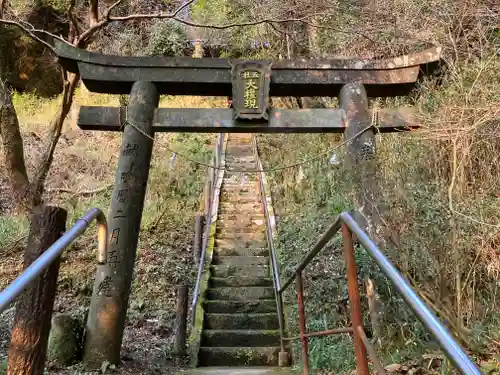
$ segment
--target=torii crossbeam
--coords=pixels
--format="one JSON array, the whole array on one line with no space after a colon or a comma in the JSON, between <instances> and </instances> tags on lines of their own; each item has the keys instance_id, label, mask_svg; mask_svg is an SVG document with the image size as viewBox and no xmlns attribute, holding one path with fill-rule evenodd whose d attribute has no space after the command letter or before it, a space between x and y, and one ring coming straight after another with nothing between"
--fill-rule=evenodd
<instances>
[{"instance_id":1,"label":"torii crossbeam","mask_svg":"<svg viewBox=\"0 0 500 375\"><path fill-rule=\"evenodd\" d=\"M368 227L377 221L372 205L378 193L375 181L375 132L390 132L411 129L417 127L411 116L411 109L377 112L377 121L373 122L367 98L406 95L414 88L418 78L436 67L441 57L441 48L432 46L421 52L384 60L309 60L245 61L205 58L126 57L97 54L75 48L56 40L54 44L61 65L70 72L79 73L86 87L93 92L113 94L130 94L128 108L96 107L81 107L78 123L83 130L120 131L124 133L108 221L110 230L107 264L98 267L86 329L85 360L98 366L105 361L115 364L120 362L120 352L151 156L155 132L191 132L316 133L320 132L343 133L347 142L348 160L353 176L353 184L357 189L359 210L368 222ZM177 109L157 108L160 94L176 95L225 96L233 99L233 108L195 109ZM291 96L296 97L319 96L339 97L341 108L290 110L268 108L270 96Z\"/></svg>"}]
</instances>

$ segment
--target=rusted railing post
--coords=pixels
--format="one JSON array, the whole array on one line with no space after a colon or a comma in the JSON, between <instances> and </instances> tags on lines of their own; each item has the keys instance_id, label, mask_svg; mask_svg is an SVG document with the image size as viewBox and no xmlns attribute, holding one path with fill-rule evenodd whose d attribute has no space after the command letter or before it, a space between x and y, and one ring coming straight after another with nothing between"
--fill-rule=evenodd
<instances>
[{"instance_id":1,"label":"rusted railing post","mask_svg":"<svg viewBox=\"0 0 500 375\"><path fill-rule=\"evenodd\" d=\"M348 290L351 313L351 319L353 331L353 337L356 359L357 375L369 375L367 355L365 347L357 327L362 327L362 315L360 301L359 288L357 278L357 270L354 252L352 233L346 224L342 222L341 226L342 232L344 256L345 258L347 273Z\"/></svg>"},{"instance_id":2,"label":"rusted railing post","mask_svg":"<svg viewBox=\"0 0 500 375\"><path fill-rule=\"evenodd\" d=\"M300 337L302 352L303 364L304 368L303 373L305 375L309 375L308 350L308 340L306 336L307 330L306 325L306 321L304 308L303 291L303 285L302 272L296 273L297 296L299 317L299 327Z\"/></svg>"},{"instance_id":3,"label":"rusted railing post","mask_svg":"<svg viewBox=\"0 0 500 375\"><path fill-rule=\"evenodd\" d=\"M187 324L188 302L188 285L180 285L176 287L177 293L177 311L175 333L174 352L175 358L177 365L180 365L185 357L186 353L186 330Z\"/></svg>"}]
</instances>

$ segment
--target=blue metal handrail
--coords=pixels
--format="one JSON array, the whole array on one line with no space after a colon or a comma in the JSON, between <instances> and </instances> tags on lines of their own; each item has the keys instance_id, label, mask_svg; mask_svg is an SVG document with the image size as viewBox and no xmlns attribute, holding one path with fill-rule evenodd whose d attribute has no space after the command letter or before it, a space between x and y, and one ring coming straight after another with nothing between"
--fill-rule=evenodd
<instances>
[{"instance_id":1,"label":"blue metal handrail","mask_svg":"<svg viewBox=\"0 0 500 375\"><path fill-rule=\"evenodd\" d=\"M45 251L11 283L0 293L0 314L4 312L15 299L21 295L24 290L53 263L72 242L83 234L93 221L96 220L98 227L98 250L97 259L99 264L105 264L107 257L107 224L106 217L100 209L96 208L92 208L53 244Z\"/></svg>"}]
</instances>

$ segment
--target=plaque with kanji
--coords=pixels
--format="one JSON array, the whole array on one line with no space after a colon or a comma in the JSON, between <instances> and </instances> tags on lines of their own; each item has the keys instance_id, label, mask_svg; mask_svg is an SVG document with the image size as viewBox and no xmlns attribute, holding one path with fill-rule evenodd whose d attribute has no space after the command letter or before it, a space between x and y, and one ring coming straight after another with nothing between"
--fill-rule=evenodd
<instances>
[{"instance_id":1,"label":"plaque with kanji","mask_svg":"<svg viewBox=\"0 0 500 375\"><path fill-rule=\"evenodd\" d=\"M232 66L232 86L234 115L233 119L252 120L263 120L267 121L269 119L268 112L269 93L271 73L271 63L262 61L254 62L238 62Z\"/></svg>"}]
</instances>

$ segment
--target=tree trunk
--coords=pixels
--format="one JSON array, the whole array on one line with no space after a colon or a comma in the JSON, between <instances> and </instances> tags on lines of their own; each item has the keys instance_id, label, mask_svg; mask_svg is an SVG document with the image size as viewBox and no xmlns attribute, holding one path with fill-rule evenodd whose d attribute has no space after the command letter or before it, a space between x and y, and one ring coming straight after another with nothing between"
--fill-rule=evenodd
<instances>
[{"instance_id":1,"label":"tree trunk","mask_svg":"<svg viewBox=\"0 0 500 375\"><path fill-rule=\"evenodd\" d=\"M51 318L55 296L60 261L58 258L51 266L26 289L17 301L14 324L8 354L8 360L7 375L42 375L44 371L46 352L51 323ZM33 210L28 244L24 254L24 270L31 264L61 236L65 229L67 213L64 209L58 207L40 206Z\"/></svg>"},{"instance_id":2,"label":"tree trunk","mask_svg":"<svg viewBox=\"0 0 500 375\"><path fill-rule=\"evenodd\" d=\"M5 166L7 174L11 182L18 212L24 212L30 209L31 203L29 184L25 162L24 155L23 141L21 135L17 115L14 107L12 103L11 94L5 82L0 77L0 132L5 160Z\"/></svg>"},{"instance_id":3,"label":"tree trunk","mask_svg":"<svg viewBox=\"0 0 500 375\"><path fill-rule=\"evenodd\" d=\"M67 74L70 76L65 79L62 97L62 102L56 116L51 123L52 133L50 142L44 154L41 162L37 169L38 172L31 185L31 189L33 196L34 205L41 204L44 188L44 184L51 166L53 160L55 149L62 133L62 128L65 120L72 107L74 97L74 93L80 79L80 75L63 72L63 74Z\"/></svg>"}]
</instances>

